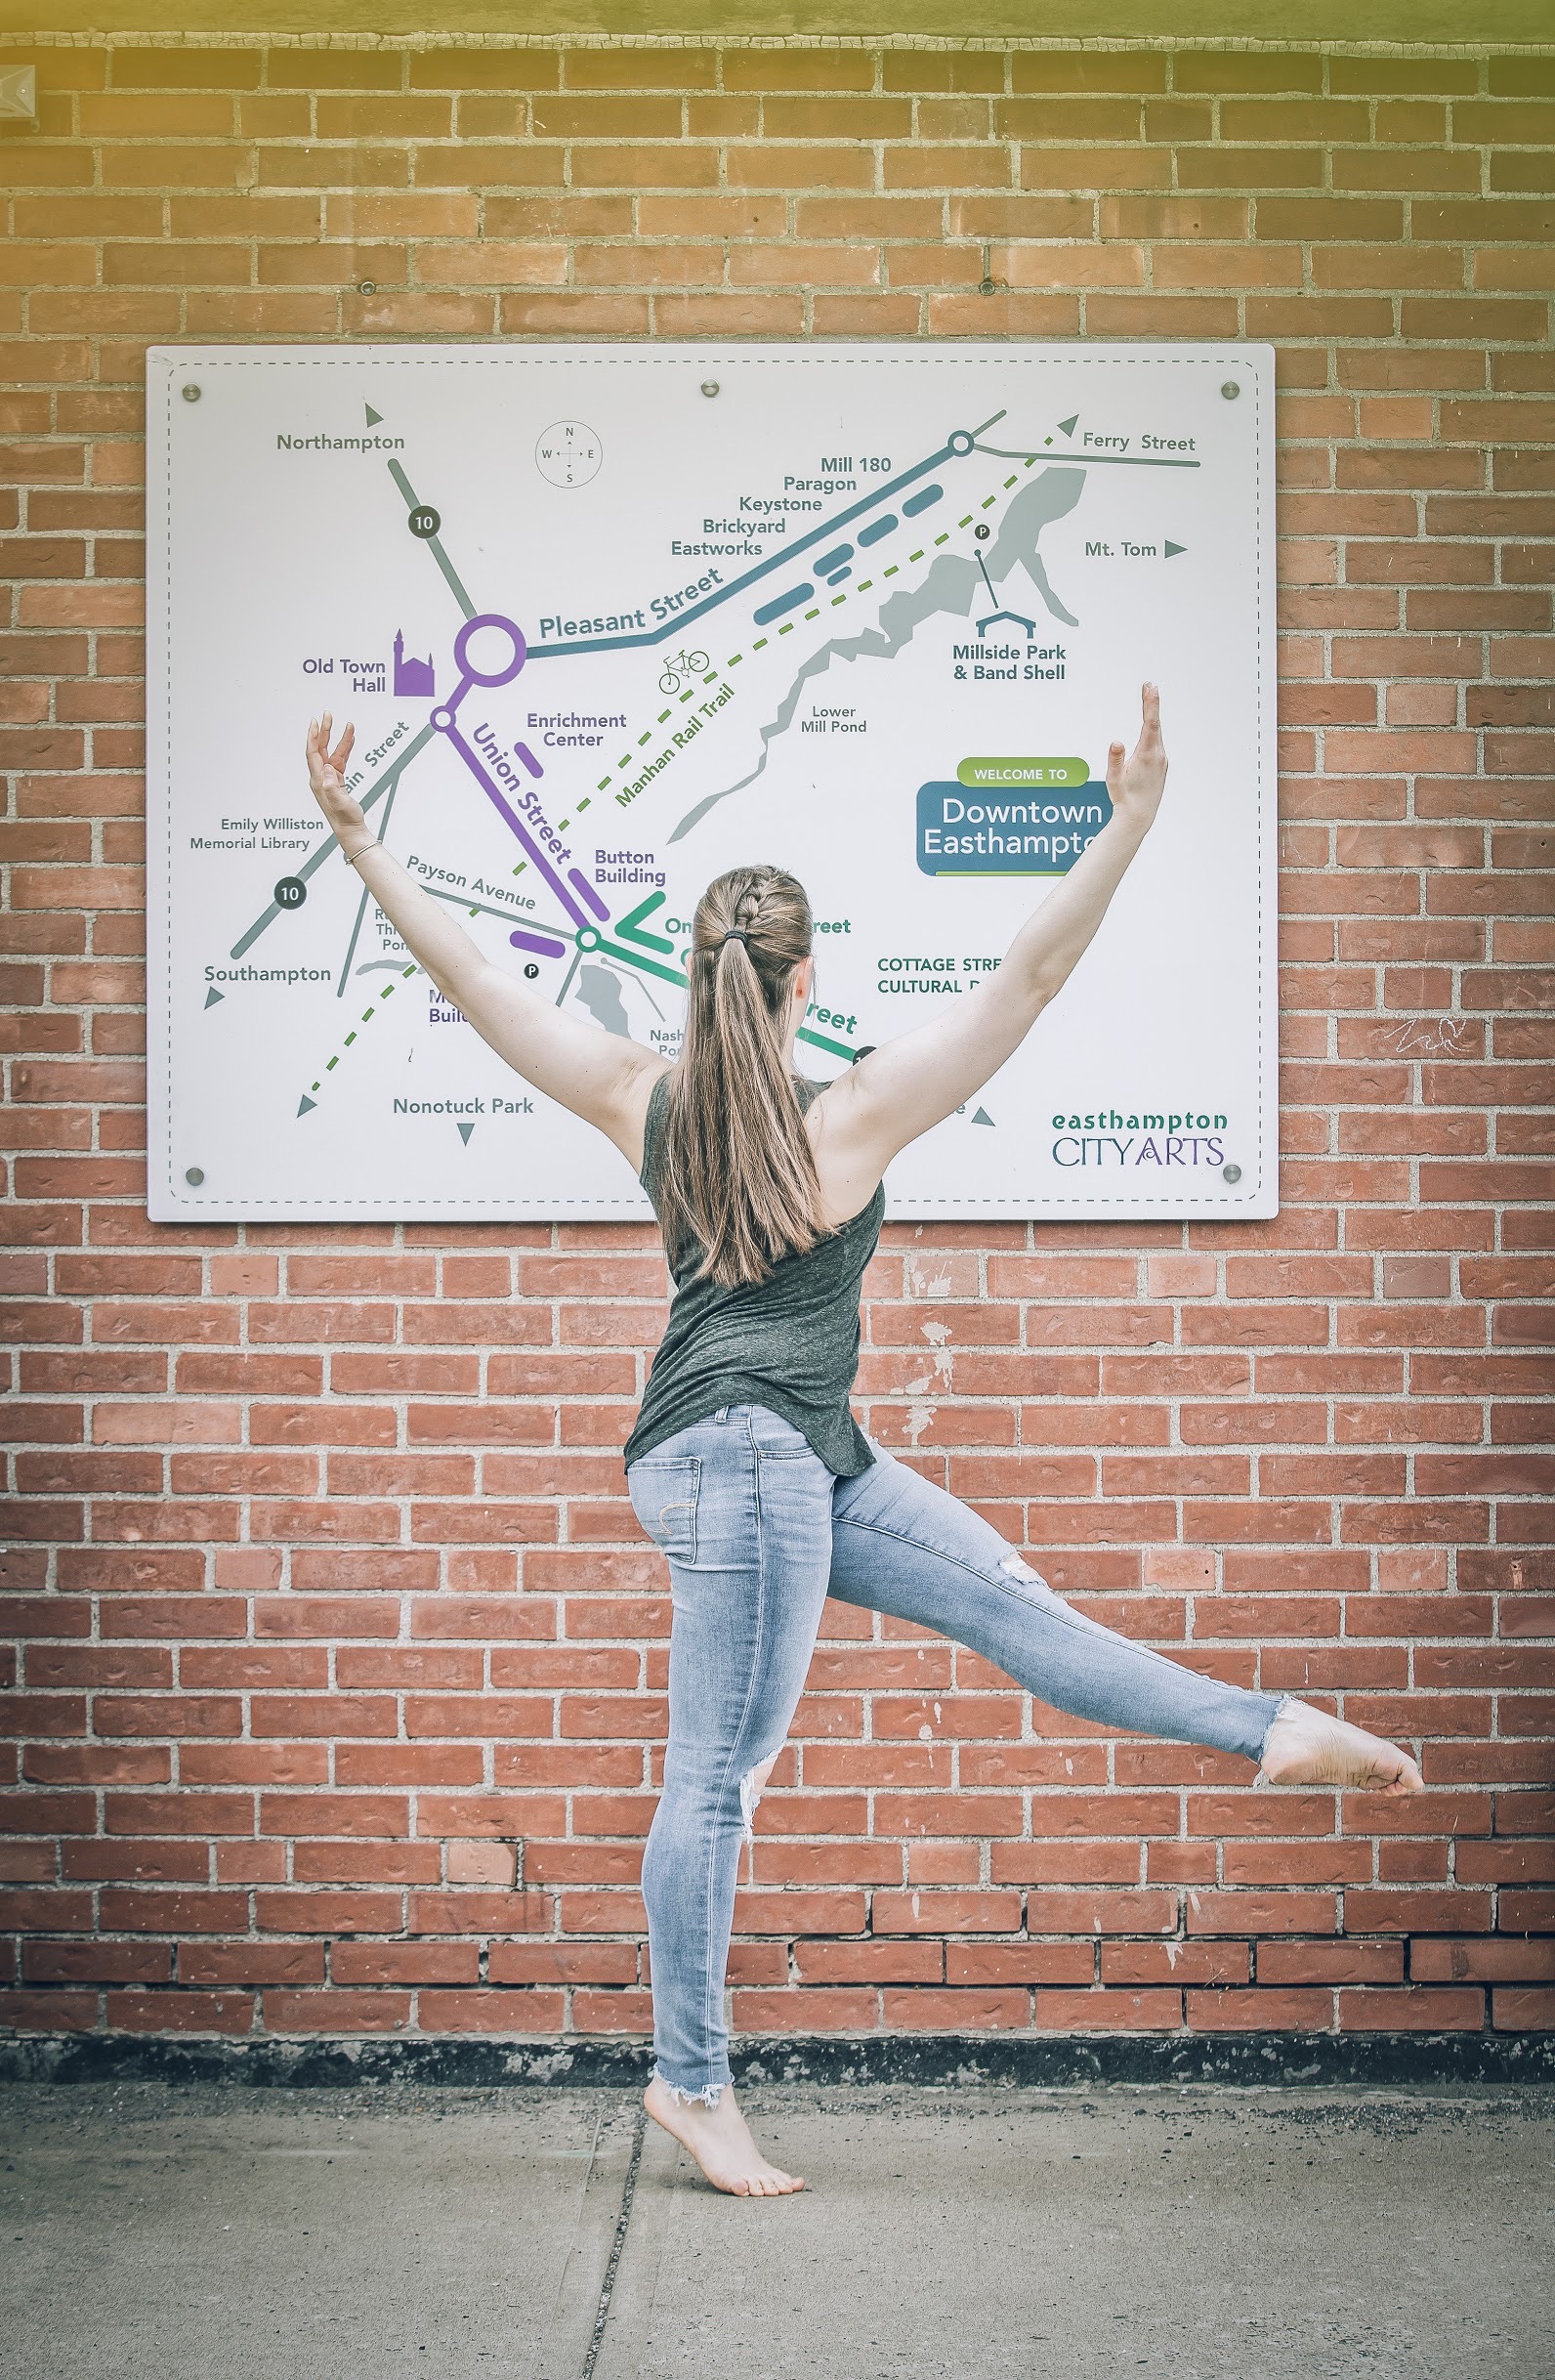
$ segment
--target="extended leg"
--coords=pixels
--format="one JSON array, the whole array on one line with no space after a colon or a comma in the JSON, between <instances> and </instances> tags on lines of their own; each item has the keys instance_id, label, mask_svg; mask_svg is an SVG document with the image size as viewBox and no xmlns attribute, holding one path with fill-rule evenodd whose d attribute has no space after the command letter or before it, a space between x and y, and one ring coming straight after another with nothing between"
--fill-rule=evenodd
<instances>
[{"instance_id":1,"label":"extended leg","mask_svg":"<svg viewBox=\"0 0 1555 2380\"><path fill-rule=\"evenodd\" d=\"M857 1479L840 1481L833 1500L833 1555L829 1591L832 1596L934 1628L982 1653L1021 1684L1056 1708L1101 1723L1237 1752L1256 1762L1285 1697L1253 1692L1216 1680L1131 1640L1068 1606L983 1517L903 1465L885 1457Z\"/></svg>"},{"instance_id":2,"label":"extended leg","mask_svg":"<svg viewBox=\"0 0 1555 2380\"><path fill-rule=\"evenodd\" d=\"M834 1498L832 1595L927 1625L973 1647L1052 1706L1103 1723L1237 1752L1261 1763L1258 1783L1370 1788L1396 1798L1424 1790L1420 1770L1408 1752L1291 1696L1256 1693L1207 1678L1072 1610L981 1516L888 1457L856 1480L840 1482Z\"/></svg>"}]
</instances>

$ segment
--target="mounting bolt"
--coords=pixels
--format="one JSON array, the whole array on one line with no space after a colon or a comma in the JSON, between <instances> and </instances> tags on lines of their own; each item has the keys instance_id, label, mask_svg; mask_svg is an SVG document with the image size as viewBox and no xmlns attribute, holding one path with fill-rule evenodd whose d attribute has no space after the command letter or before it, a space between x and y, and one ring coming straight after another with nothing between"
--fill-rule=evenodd
<instances>
[{"instance_id":1,"label":"mounting bolt","mask_svg":"<svg viewBox=\"0 0 1555 2380\"><path fill-rule=\"evenodd\" d=\"M25 124L36 129L37 117L36 91L36 66L9 66L0 70L0 119Z\"/></svg>"},{"instance_id":2,"label":"mounting bolt","mask_svg":"<svg viewBox=\"0 0 1555 2380\"><path fill-rule=\"evenodd\" d=\"M700 385L700 392L705 398L712 399L717 397L720 392L720 384L715 380L705 380Z\"/></svg>"},{"instance_id":3,"label":"mounting bolt","mask_svg":"<svg viewBox=\"0 0 1555 2380\"><path fill-rule=\"evenodd\" d=\"M368 279L358 283L358 293L364 296L370 296L377 293L377 285L375 281Z\"/></svg>"},{"instance_id":4,"label":"mounting bolt","mask_svg":"<svg viewBox=\"0 0 1555 2380\"><path fill-rule=\"evenodd\" d=\"M1240 394L1240 384L1234 381L1227 381L1221 385L1220 393L1225 400L1236 400Z\"/></svg>"},{"instance_id":5,"label":"mounting bolt","mask_svg":"<svg viewBox=\"0 0 1555 2380\"><path fill-rule=\"evenodd\" d=\"M1240 1181L1242 1169L1239 1165L1232 1163L1224 1166L1222 1169L1224 1179L1230 1184L1234 1185Z\"/></svg>"},{"instance_id":6,"label":"mounting bolt","mask_svg":"<svg viewBox=\"0 0 1555 2380\"><path fill-rule=\"evenodd\" d=\"M205 1177L203 1170L197 1167L189 1167L186 1172L185 1179L189 1186L197 1188L203 1184Z\"/></svg>"},{"instance_id":7,"label":"mounting bolt","mask_svg":"<svg viewBox=\"0 0 1555 2380\"><path fill-rule=\"evenodd\" d=\"M979 286L980 294L990 295L996 293L997 283L991 276L985 276L980 281Z\"/></svg>"},{"instance_id":8,"label":"mounting bolt","mask_svg":"<svg viewBox=\"0 0 1555 2380\"><path fill-rule=\"evenodd\" d=\"M184 385L181 392L185 402L193 403L200 401L201 390L198 384L189 383Z\"/></svg>"}]
</instances>

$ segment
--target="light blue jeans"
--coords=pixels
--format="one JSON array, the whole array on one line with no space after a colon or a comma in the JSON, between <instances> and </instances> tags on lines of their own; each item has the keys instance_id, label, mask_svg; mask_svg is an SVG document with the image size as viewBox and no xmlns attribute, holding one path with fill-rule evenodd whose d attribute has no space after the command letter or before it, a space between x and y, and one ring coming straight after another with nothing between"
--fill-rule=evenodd
<instances>
[{"instance_id":1,"label":"light blue jeans","mask_svg":"<svg viewBox=\"0 0 1555 2380\"><path fill-rule=\"evenodd\" d=\"M1249 1691L1206 1678L1072 1609L978 1514L876 1447L877 1462L857 1478L837 1479L793 1426L764 1406L730 1406L663 1442L629 1466L628 1483L636 1517L669 1558L673 1609L669 1670L669 1732L662 1794L647 1843L642 1878L650 1930L656 2071L677 2095L715 2104L730 2075L724 1981L739 1858L766 1769L788 1735L827 1596L935 1629L980 1653L1046 1703L1090 1721L1259 1758L1272 1721L1290 1697Z\"/></svg>"}]
</instances>

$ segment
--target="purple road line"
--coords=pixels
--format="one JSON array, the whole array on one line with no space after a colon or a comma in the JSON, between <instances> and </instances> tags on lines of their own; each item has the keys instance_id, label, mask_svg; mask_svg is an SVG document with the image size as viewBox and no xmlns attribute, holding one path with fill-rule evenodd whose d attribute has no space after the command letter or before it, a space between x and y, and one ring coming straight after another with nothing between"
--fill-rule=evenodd
<instances>
[{"instance_id":1,"label":"purple road line","mask_svg":"<svg viewBox=\"0 0 1555 2380\"><path fill-rule=\"evenodd\" d=\"M581 896L601 920L609 919L610 912L593 884L575 868L568 871L570 880Z\"/></svg>"},{"instance_id":2,"label":"purple road line","mask_svg":"<svg viewBox=\"0 0 1555 2380\"><path fill-rule=\"evenodd\" d=\"M527 929L520 928L510 933L510 943L513 947L530 951L542 956L564 956L567 945L561 940Z\"/></svg>"},{"instance_id":3,"label":"purple road line","mask_svg":"<svg viewBox=\"0 0 1555 2380\"><path fill-rule=\"evenodd\" d=\"M576 925L588 924L589 920L575 897L558 875L544 852L529 833L458 728L456 721L451 720L442 731L478 781Z\"/></svg>"},{"instance_id":4,"label":"purple road line","mask_svg":"<svg viewBox=\"0 0 1555 2380\"><path fill-rule=\"evenodd\" d=\"M544 777L544 769L527 745L522 742L517 742L514 747L519 757L533 776L537 779Z\"/></svg>"}]
</instances>

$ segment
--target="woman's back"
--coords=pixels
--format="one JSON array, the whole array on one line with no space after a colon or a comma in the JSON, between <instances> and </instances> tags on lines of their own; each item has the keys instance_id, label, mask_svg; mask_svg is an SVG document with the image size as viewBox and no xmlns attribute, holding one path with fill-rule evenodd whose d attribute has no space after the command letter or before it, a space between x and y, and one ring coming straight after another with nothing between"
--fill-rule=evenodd
<instances>
[{"instance_id":1,"label":"woman's back","mask_svg":"<svg viewBox=\"0 0 1555 2380\"><path fill-rule=\"evenodd\" d=\"M693 1240L683 1243L672 1265L676 1296L663 1340L654 1359L638 1420L623 1456L627 1464L726 1404L765 1404L798 1428L829 1470L854 1477L874 1459L849 1409L848 1396L857 1369L860 1345L859 1300L862 1277L878 1243L885 1202L879 1186L863 1209L808 1250L778 1259L767 1279L725 1288L701 1273L703 1251ZM648 1108L641 1178L657 1213L661 1212L665 1125L671 1076L665 1073L654 1084ZM794 1086L802 1112L807 1112L824 1086L797 1078Z\"/></svg>"}]
</instances>

